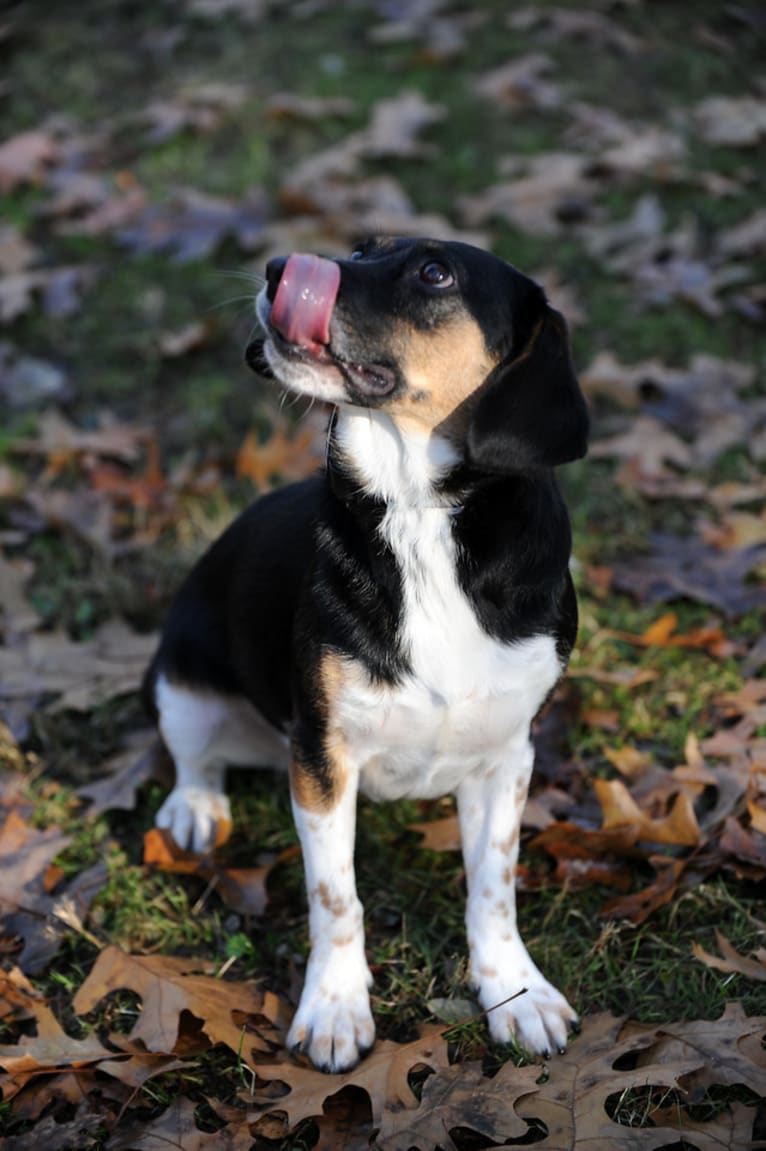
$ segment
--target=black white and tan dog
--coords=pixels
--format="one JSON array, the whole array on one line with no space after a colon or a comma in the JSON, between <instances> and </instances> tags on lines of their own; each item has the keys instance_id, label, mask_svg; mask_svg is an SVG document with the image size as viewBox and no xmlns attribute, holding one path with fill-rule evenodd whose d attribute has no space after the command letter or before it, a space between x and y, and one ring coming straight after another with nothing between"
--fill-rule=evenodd
<instances>
[{"instance_id":1,"label":"black white and tan dog","mask_svg":"<svg viewBox=\"0 0 766 1151\"><path fill-rule=\"evenodd\" d=\"M305 867L311 942L305 985L287 1042L328 1072L350 1068L374 1041L363 925L353 869L357 792L378 800L456 794L467 881L467 926L471 974L495 1041L517 1040L533 1053L563 1050L577 1015L531 960L517 930L514 883L521 819L534 759L529 726L564 671L577 628L576 599L569 571L570 525L552 469L585 454L589 417L572 368L565 323L535 283L505 262L466 244L423 239L369 239L344 260L301 254L271 261L255 307L264 335L247 350L250 363L292 392L333 404L325 471L261 497L214 543L186 580L173 605L146 683L165 743L176 762L176 784L156 817L179 844L200 852L212 845L218 821L230 818L223 782L225 765L286 766Z\"/></svg>"}]
</instances>

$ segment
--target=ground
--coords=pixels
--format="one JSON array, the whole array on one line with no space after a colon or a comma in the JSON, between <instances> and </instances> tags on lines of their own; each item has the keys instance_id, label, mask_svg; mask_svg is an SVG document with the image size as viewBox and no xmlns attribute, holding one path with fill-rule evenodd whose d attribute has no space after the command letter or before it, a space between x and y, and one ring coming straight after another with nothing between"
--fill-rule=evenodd
<instances>
[{"instance_id":1,"label":"ground","mask_svg":"<svg viewBox=\"0 0 766 1151\"><path fill-rule=\"evenodd\" d=\"M502 3L179 0L94 3L8 7L0 27L0 589L0 776L4 985L0 985L1 1130L11 1151L45 1141L54 1148L243 1147L486 1147L519 1137L520 1115L538 1146L585 1146L600 1128L581 1114L557 1144L543 1092L605 1043L639 1043L676 1069L660 1091L635 1059L599 1070L611 1147L673 1127L682 1136L624 1146L735 1147L766 1132L748 1070L766 1014L761 886L766 872L766 654L762 634L766 523L765 274L763 15L756 7L644 2L511 6ZM260 490L311 471L321 457L323 413L293 407L243 364L255 293L269 255L297 250L344 252L367 230L459 236L485 245L540 280L571 324L575 361L594 416L592 453L560 475L572 513L581 631L569 675L538 727L538 764L522 852L520 926L538 963L591 1023L564 1061L541 1074L520 1053L493 1049L465 982L462 874L450 802L362 806L357 856L381 1049L342 1092L278 1061L281 1026L300 985L307 945L301 865L283 781L233 772L233 834L206 866L176 856L150 831L167 783L142 754L152 737L135 688L175 585L208 541ZM741 1062L711 1074L712 1054L732 1039ZM147 973L169 994L150 1019ZM706 1071L690 1068L684 1041L705 1052ZM501 1067L509 1113L492 1110ZM255 1030L232 1026L235 999ZM540 1105L512 1110L523 1088Z\"/></svg>"}]
</instances>

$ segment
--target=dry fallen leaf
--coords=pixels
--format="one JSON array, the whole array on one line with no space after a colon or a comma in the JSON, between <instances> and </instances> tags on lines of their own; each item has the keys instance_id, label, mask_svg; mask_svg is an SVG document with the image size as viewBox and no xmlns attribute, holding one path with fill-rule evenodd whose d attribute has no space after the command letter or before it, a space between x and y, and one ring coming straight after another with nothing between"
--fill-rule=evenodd
<instances>
[{"instance_id":1,"label":"dry fallen leaf","mask_svg":"<svg viewBox=\"0 0 766 1151\"><path fill-rule=\"evenodd\" d=\"M443 119L445 111L442 105L428 103L418 92L404 91L394 97L379 101L374 106L368 126L343 138L338 142L302 160L286 177L280 190L281 203L292 214L319 214L330 218L334 229L342 236L358 238L364 219L396 215L402 218L415 214L409 200L392 177L377 177L366 180L358 180L365 157L384 158L388 156L414 157L428 154L429 149L418 138L426 127ZM378 219L370 230L380 233L383 225ZM394 194L394 213L389 201Z\"/></svg>"},{"instance_id":2,"label":"dry fallen leaf","mask_svg":"<svg viewBox=\"0 0 766 1151\"><path fill-rule=\"evenodd\" d=\"M0 276L12 275L26 271L28 267L39 259L39 250L29 242L21 231L13 225L1 225L0 230Z\"/></svg>"},{"instance_id":3,"label":"dry fallen leaf","mask_svg":"<svg viewBox=\"0 0 766 1151\"><path fill-rule=\"evenodd\" d=\"M39 615L27 598L25 590L34 570L33 566L29 561L22 559L8 560L0 551L0 607L3 637L6 644L15 642L19 637L37 628L41 621Z\"/></svg>"},{"instance_id":4,"label":"dry fallen leaf","mask_svg":"<svg viewBox=\"0 0 766 1151\"><path fill-rule=\"evenodd\" d=\"M583 709L580 716L581 722L587 726L613 733L619 732L621 724L619 711L614 708L588 708ZM614 764L621 770L618 764ZM610 754L607 749L606 755Z\"/></svg>"},{"instance_id":5,"label":"dry fallen leaf","mask_svg":"<svg viewBox=\"0 0 766 1151\"><path fill-rule=\"evenodd\" d=\"M766 509L760 514L738 511L722 515L718 524L702 523L702 535L704 540L722 550L736 550L766 544Z\"/></svg>"},{"instance_id":6,"label":"dry fallen leaf","mask_svg":"<svg viewBox=\"0 0 766 1151\"><path fill-rule=\"evenodd\" d=\"M418 56L431 63L450 60L466 50L468 45L467 34L487 21L487 13L478 9L449 11L453 7L448 0L411 0L405 5L380 6L374 10L384 22L367 29L367 35L371 42L381 44L412 42L418 44Z\"/></svg>"},{"instance_id":7,"label":"dry fallen leaf","mask_svg":"<svg viewBox=\"0 0 766 1151\"><path fill-rule=\"evenodd\" d=\"M688 468L692 460L691 449L682 439L666 428L655 417L639 416L631 424L627 431L595 442L590 449L591 458L614 458L637 462L641 474L648 477L664 475L667 462L681 469Z\"/></svg>"},{"instance_id":8,"label":"dry fallen leaf","mask_svg":"<svg viewBox=\"0 0 766 1151\"><path fill-rule=\"evenodd\" d=\"M171 766L169 758L154 729L147 729L132 733L129 747L99 765L99 777L78 788L77 793L81 798L88 801L87 816L92 818L110 810L135 810L138 789L147 782L170 774Z\"/></svg>"},{"instance_id":9,"label":"dry fallen leaf","mask_svg":"<svg viewBox=\"0 0 766 1151\"><path fill-rule=\"evenodd\" d=\"M200 133L210 133L222 124L227 114L240 107L247 98L247 89L244 85L227 82L207 82L183 88L172 97L154 100L137 114L137 119L148 124L147 142L154 144L164 143L182 131L189 130Z\"/></svg>"},{"instance_id":10,"label":"dry fallen leaf","mask_svg":"<svg viewBox=\"0 0 766 1151\"><path fill-rule=\"evenodd\" d=\"M84 235L93 237L115 233L133 224L144 212L147 206L147 194L141 186L132 181L112 184L100 182L96 186L89 184L86 190L84 203L78 202L77 193L83 193L82 185L78 185L73 202L70 197L73 190L66 185L48 206L48 213L62 216L54 226L54 231L62 235ZM74 208L78 209L77 213L69 216L63 213Z\"/></svg>"},{"instance_id":11,"label":"dry fallen leaf","mask_svg":"<svg viewBox=\"0 0 766 1151\"><path fill-rule=\"evenodd\" d=\"M666 216L659 197L653 193L645 193L636 201L630 214L626 217L610 223L600 222L585 226L582 230L582 237L588 252L608 270L620 275L631 275L639 262L644 263L655 259L666 249L668 241L665 235ZM598 354L597 361L603 356L607 362L612 358L612 353L606 350Z\"/></svg>"},{"instance_id":12,"label":"dry fallen leaf","mask_svg":"<svg viewBox=\"0 0 766 1151\"><path fill-rule=\"evenodd\" d=\"M762 795L760 804L751 799L747 799L747 807L750 818L750 825L754 831L756 831L763 835L766 835L766 798ZM766 786L766 769L761 773L763 777L763 785Z\"/></svg>"},{"instance_id":13,"label":"dry fallen leaf","mask_svg":"<svg viewBox=\"0 0 766 1151\"><path fill-rule=\"evenodd\" d=\"M21 940L22 946L15 960L24 971L34 974L44 969L58 950L68 928L87 935L83 925L90 904L108 880L106 863L101 861L81 872L66 884L61 884L61 871L52 865L54 858L69 846L71 838L53 827L42 831L30 826L19 812L10 807L0 828L0 916L4 935Z\"/></svg>"},{"instance_id":14,"label":"dry fallen leaf","mask_svg":"<svg viewBox=\"0 0 766 1151\"><path fill-rule=\"evenodd\" d=\"M627 408L634 408L644 403L664 418L678 412L678 430L688 433L691 415L695 424L705 424L705 412L708 420L730 407L730 398L753 384L755 377L753 365L702 354L694 355L686 368L673 368L654 358L630 365L624 364L610 351L601 351L579 375L583 388L589 397L603 395Z\"/></svg>"},{"instance_id":15,"label":"dry fallen leaf","mask_svg":"<svg viewBox=\"0 0 766 1151\"><path fill-rule=\"evenodd\" d=\"M95 492L80 485L73 488L51 488L47 483L39 487L28 487L24 493L25 501L40 519L41 523L64 533L70 533L77 539L87 543L97 555L102 555L110 560L136 546L132 538L116 539L114 505L108 494L102 491Z\"/></svg>"},{"instance_id":16,"label":"dry fallen leaf","mask_svg":"<svg viewBox=\"0 0 766 1151\"><path fill-rule=\"evenodd\" d=\"M290 1089L289 1094L279 1096L275 1108L272 1095L258 1087L254 1093L254 1102L261 1104L271 1103L273 1108L286 1112L290 1128L303 1119L321 1115L325 1098L350 1085L365 1091L370 1098L373 1126L379 1127L386 1112L417 1108L418 1100L410 1084L410 1073L414 1067L423 1065L435 1069L448 1067L448 1048L440 1026L426 1025L421 1028L421 1037L409 1043L398 1044L388 1040L378 1040L370 1053L356 1068L341 1074L329 1075L298 1064L280 1055L275 1063L256 1063L252 1066L260 1080L284 1082Z\"/></svg>"},{"instance_id":17,"label":"dry fallen leaf","mask_svg":"<svg viewBox=\"0 0 766 1151\"><path fill-rule=\"evenodd\" d=\"M256 25L268 11L268 5L266 0L190 0L189 8L194 14L214 20L229 16L235 17L248 25Z\"/></svg>"},{"instance_id":18,"label":"dry fallen leaf","mask_svg":"<svg viewBox=\"0 0 766 1151\"><path fill-rule=\"evenodd\" d=\"M16 1007L21 1007L23 1017L34 1018L37 1032L33 1035L23 1035L15 1046L0 1047L0 1064L10 1076L28 1072L36 1073L57 1068L78 1067L110 1057L110 1053L93 1034L82 1040L74 1039L65 1032L50 1009L34 991L29 983L16 971L0 974L0 995L10 994L10 1002Z\"/></svg>"},{"instance_id":19,"label":"dry fallen leaf","mask_svg":"<svg viewBox=\"0 0 766 1151\"><path fill-rule=\"evenodd\" d=\"M541 29L545 39L555 42L570 39L583 40L588 47L607 47L627 56L637 54L644 47L638 36L622 27L618 21L599 11L583 9L571 9L560 6L545 7L529 6L516 9L507 19L508 27L517 30Z\"/></svg>"},{"instance_id":20,"label":"dry fallen leaf","mask_svg":"<svg viewBox=\"0 0 766 1151\"><path fill-rule=\"evenodd\" d=\"M104 996L122 988L129 989L141 997L142 1011L128 1038L144 1043L149 1052L173 1055L180 1040L184 1014L193 1016L204 1045L222 1042L247 1061L253 1052L270 1052L285 1021L283 1010L275 996L261 993L253 983L227 981L200 971L211 966L208 961L157 955L130 955L110 945L100 953L89 975L73 998L73 1009L81 1015L94 1009Z\"/></svg>"},{"instance_id":21,"label":"dry fallen leaf","mask_svg":"<svg viewBox=\"0 0 766 1151\"><path fill-rule=\"evenodd\" d=\"M714 700L717 707L724 715L730 718L737 716L752 717L756 723L766 721L766 678L751 678L745 680L738 689L717 695Z\"/></svg>"},{"instance_id":22,"label":"dry fallen leaf","mask_svg":"<svg viewBox=\"0 0 766 1151\"><path fill-rule=\"evenodd\" d=\"M543 1151L558 1151L564 1147L576 1151L654 1151L661 1146L676 1145L681 1134L702 1151L736 1151L750 1144L754 1115L753 1109L732 1105L703 1122L693 1117L684 1104L663 1111L661 1102L670 1090L676 1090L683 1102L694 1084L721 1084L746 1083L758 1093L766 1067L766 1058L759 1042L766 1020L746 1017L738 1005L730 1003L721 1019L710 1022L651 1025L629 1023L604 1014L584 1018L582 1035L574 1041L564 1057L550 1061L547 1080L516 1105L517 1114L528 1120L536 1119L545 1123L546 1135L533 1145ZM660 1089L647 1098L647 1126L626 1126L610 1118L605 1102L617 1103L632 1091L645 1091L648 1087Z\"/></svg>"},{"instance_id":23,"label":"dry fallen leaf","mask_svg":"<svg viewBox=\"0 0 766 1151\"><path fill-rule=\"evenodd\" d=\"M723 315L726 305L719 297L719 292L731 286L749 281L754 277L748 266L733 264L717 267L700 258L693 258L677 254L666 258L640 264L636 267L633 278L641 298L656 306L665 307L676 299L695 307L704 315L713 319Z\"/></svg>"},{"instance_id":24,"label":"dry fallen leaf","mask_svg":"<svg viewBox=\"0 0 766 1151\"><path fill-rule=\"evenodd\" d=\"M659 678L660 673L656 670L648 668L620 668L610 671L599 668L593 668L585 666L574 666L567 671L570 678L587 678L599 683L619 686L628 689L632 689L654 681Z\"/></svg>"},{"instance_id":25,"label":"dry fallen leaf","mask_svg":"<svg viewBox=\"0 0 766 1151\"><path fill-rule=\"evenodd\" d=\"M5 275L0 278L0 323L10 324L31 309L35 293L41 288L45 280L45 274L40 271L25 271Z\"/></svg>"},{"instance_id":26,"label":"dry fallen leaf","mask_svg":"<svg viewBox=\"0 0 766 1151\"><path fill-rule=\"evenodd\" d=\"M217 196L186 188L180 188L168 203L148 205L117 232L117 239L130 250L139 253L168 253L176 263L187 263L211 256L226 238L231 237L246 251L253 250L258 244L269 213L269 207L264 193L256 187L251 189L239 200Z\"/></svg>"},{"instance_id":27,"label":"dry fallen leaf","mask_svg":"<svg viewBox=\"0 0 766 1151\"><path fill-rule=\"evenodd\" d=\"M384 157L407 157L428 155L429 149L419 138L424 129L444 119L447 113L446 106L427 101L418 90L404 90L393 98L381 99L374 105L370 122L361 139L361 151L363 155L379 158Z\"/></svg>"},{"instance_id":28,"label":"dry fallen leaf","mask_svg":"<svg viewBox=\"0 0 766 1151\"><path fill-rule=\"evenodd\" d=\"M638 891L620 895L604 904L599 913L606 918L626 919L637 926L643 923L657 910L668 903L676 896L678 886L684 876L686 861L671 859L666 856L649 856L648 861L654 869L656 877L653 883Z\"/></svg>"},{"instance_id":29,"label":"dry fallen leaf","mask_svg":"<svg viewBox=\"0 0 766 1151\"><path fill-rule=\"evenodd\" d=\"M750 259L757 254L766 252L766 208L761 208L739 223L718 233L716 240L718 250L724 257L736 257L743 256Z\"/></svg>"},{"instance_id":30,"label":"dry fallen leaf","mask_svg":"<svg viewBox=\"0 0 766 1151\"><path fill-rule=\"evenodd\" d=\"M306 421L298 431L290 433L284 425L280 424L273 430L268 440L260 442L254 430L248 433L237 454L236 469L238 476L249 478L262 491L269 490L276 478L282 481L301 479L315 471L322 460L325 447L326 431L315 423Z\"/></svg>"},{"instance_id":31,"label":"dry fallen leaf","mask_svg":"<svg viewBox=\"0 0 766 1151\"><path fill-rule=\"evenodd\" d=\"M0 144L0 192L7 193L22 184L38 184L42 182L50 164L54 162L58 155L58 148L52 136L45 131L31 130L10 137Z\"/></svg>"},{"instance_id":32,"label":"dry fallen leaf","mask_svg":"<svg viewBox=\"0 0 766 1151\"><path fill-rule=\"evenodd\" d=\"M726 936L716 929L716 939L721 957L709 953L696 942L691 943L694 956L708 967L727 973L740 974L751 980L766 982L766 950L762 949L756 952L754 958L749 958L742 955L733 948Z\"/></svg>"},{"instance_id":33,"label":"dry fallen leaf","mask_svg":"<svg viewBox=\"0 0 766 1151\"><path fill-rule=\"evenodd\" d=\"M210 343L214 330L213 324L208 320L204 321L193 321L178 329L161 333L157 344L163 357L170 359L180 358Z\"/></svg>"},{"instance_id":34,"label":"dry fallen leaf","mask_svg":"<svg viewBox=\"0 0 766 1151\"><path fill-rule=\"evenodd\" d=\"M638 837L637 825L624 824L606 829L585 828L569 820L559 820L545 828L528 843L530 850L544 850L556 860L558 866L553 876L556 882L568 881L577 888L599 881L624 890L632 883L631 870L626 861L641 853L635 847Z\"/></svg>"},{"instance_id":35,"label":"dry fallen leaf","mask_svg":"<svg viewBox=\"0 0 766 1151\"><path fill-rule=\"evenodd\" d=\"M613 565L613 588L630 593L640 602L649 604L666 602L673 599L684 598L711 605L729 618L766 606L766 588L748 580L749 574L763 562L766 552L764 547L725 552L712 548L696 537L682 537L659 533L650 537L651 551L648 555L633 556Z\"/></svg>"},{"instance_id":36,"label":"dry fallen leaf","mask_svg":"<svg viewBox=\"0 0 766 1151\"><path fill-rule=\"evenodd\" d=\"M728 817L724 824L724 829L719 842L720 850L732 858L735 874L761 883L766 877L766 835L745 829L734 817Z\"/></svg>"},{"instance_id":37,"label":"dry fallen leaf","mask_svg":"<svg viewBox=\"0 0 766 1151\"><path fill-rule=\"evenodd\" d=\"M600 151L595 162L599 173L612 176L652 178L660 183L679 179L683 171L681 165L686 153L686 148L682 137L670 130L652 125L625 125L621 139Z\"/></svg>"},{"instance_id":38,"label":"dry fallen leaf","mask_svg":"<svg viewBox=\"0 0 766 1151\"><path fill-rule=\"evenodd\" d=\"M111 620L102 625L89 641L73 642L64 632L37 633L24 637L24 642L12 648L0 648L0 696L9 699L23 699L36 701L50 693L56 697L49 705L51 711L68 708L85 711L116 696L137 690L149 661L156 647L156 636L135 633L123 621Z\"/></svg>"},{"instance_id":39,"label":"dry fallen leaf","mask_svg":"<svg viewBox=\"0 0 766 1151\"><path fill-rule=\"evenodd\" d=\"M601 634L604 638L615 639L640 647L683 648L704 650L710 654L722 658L727 658L737 650L736 645L728 640L721 628L716 625L692 629L689 633L676 633L678 618L674 612L664 613L640 635L606 628Z\"/></svg>"},{"instance_id":40,"label":"dry fallen leaf","mask_svg":"<svg viewBox=\"0 0 766 1151\"><path fill-rule=\"evenodd\" d=\"M199 856L178 848L169 833L156 827L146 832L144 838L144 863L162 870L199 876L215 891L225 905L242 915L263 916L268 902L267 880L274 864L253 868L230 868L221 864L211 855ZM216 848L226 842L231 832L231 825L222 821L217 830ZM296 847L287 849L279 855L275 863L288 859L300 850Z\"/></svg>"},{"instance_id":41,"label":"dry fallen leaf","mask_svg":"<svg viewBox=\"0 0 766 1151\"><path fill-rule=\"evenodd\" d=\"M690 799L683 791L678 794L667 815L654 820L641 810L622 781L595 779L593 786L602 809L602 830L625 827L630 827L636 830L636 842L643 841L693 847L700 843L700 831Z\"/></svg>"},{"instance_id":42,"label":"dry fallen leaf","mask_svg":"<svg viewBox=\"0 0 766 1151\"><path fill-rule=\"evenodd\" d=\"M530 55L515 58L504 65L483 74L475 84L475 91L479 96L492 102L495 107L514 109L526 106L537 108L556 108L561 104L562 94L558 86L542 77L555 68L554 61L547 55L535 53Z\"/></svg>"},{"instance_id":43,"label":"dry fallen leaf","mask_svg":"<svg viewBox=\"0 0 766 1151\"><path fill-rule=\"evenodd\" d=\"M438 852L455 851L460 850L462 845L458 816L452 815L440 819L408 824L408 828L421 834L423 838L420 846L425 849Z\"/></svg>"},{"instance_id":44,"label":"dry fallen leaf","mask_svg":"<svg viewBox=\"0 0 766 1151\"><path fill-rule=\"evenodd\" d=\"M190 1099L179 1096L170 1103L161 1115L147 1122L141 1118L138 1122L120 1123L120 1129L110 1139L108 1145L109 1151L192 1151L250 1151L253 1145L253 1137L250 1132L247 1113L241 1111L237 1122L230 1122L224 1127L214 1132L203 1132L196 1122L197 1103Z\"/></svg>"},{"instance_id":45,"label":"dry fallen leaf","mask_svg":"<svg viewBox=\"0 0 766 1151\"><path fill-rule=\"evenodd\" d=\"M758 1094L766 1066L766 1056L760 1043L766 1020L746 1017L739 1005L729 1004L720 1020L659 1024L637 1024L605 1014L584 1017L582 1033L563 1055L548 1062L544 1079L536 1067L517 1068L509 1061L492 1079L483 1075L480 1064L449 1065L443 1038L421 1039L408 1045L378 1044L369 1058L350 1074L330 1077L286 1062L256 1068L260 1077L277 1077L292 1090L277 1097L260 1088L247 1101L287 1116L285 1125L267 1129L274 1139L286 1136L301 1119L324 1116L329 1103L344 1096L344 1087L361 1088L371 1100L371 1124L366 1109L356 1109L357 1123L335 1129L329 1122L327 1147L346 1146L355 1150L368 1146L370 1127L377 1129L376 1144L384 1151L431 1151L436 1145L448 1151L464 1146L467 1132L493 1142L526 1139L533 1123L540 1151L594 1151L654 1151L687 1135L701 1151L737 1151L750 1144L755 1109L734 1103L699 1120L686 1102L711 1086L744 1083ZM647 1124L626 1126L615 1110L622 1099L655 1088L646 1098ZM430 1068L418 1101L405 1080L407 1068ZM667 1108L668 1092L676 1092L677 1105Z\"/></svg>"},{"instance_id":46,"label":"dry fallen leaf","mask_svg":"<svg viewBox=\"0 0 766 1151\"><path fill-rule=\"evenodd\" d=\"M293 92L277 92L268 97L267 110L270 117L277 120L289 119L313 121L321 121L328 117L348 117L355 111L355 101L347 97L326 97L308 96Z\"/></svg>"},{"instance_id":47,"label":"dry fallen leaf","mask_svg":"<svg viewBox=\"0 0 766 1151\"><path fill-rule=\"evenodd\" d=\"M578 219L588 214L590 204L596 193L596 183L587 173L586 158L579 154L564 152L538 154L524 161L514 160L514 178L491 186L476 195L462 197L459 202L462 217L471 228L497 218L504 220L522 231L541 236L557 236L565 230L567 220L574 214Z\"/></svg>"},{"instance_id":48,"label":"dry fallen leaf","mask_svg":"<svg viewBox=\"0 0 766 1151\"><path fill-rule=\"evenodd\" d=\"M147 428L120 422L108 416L103 416L96 428L80 429L55 408L47 408L39 417L36 423L37 433L35 438L20 438L14 441L13 450L21 455L30 454L46 457L50 472L54 474L75 460L91 456L113 458L130 463L138 459L147 442L151 440L153 434Z\"/></svg>"},{"instance_id":49,"label":"dry fallen leaf","mask_svg":"<svg viewBox=\"0 0 766 1151\"><path fill-rule=\"evenodd\" d=\"M604 753L609 762L613 764L622 775L630 779L639 778L652 765L652 757L648 754L630 746L626 746L618 749L606 748Z\"/></svg>"},{"instance_id":50,"label":"dry fallen leaf","mask_svg":"<svg viewBox=\"0 0 766 1151\"><path fill-rule=\"evenodd\" d=\"M766 134L766 100L748 96L740 97L710 96L697 105L694 114L697 127L703 139L710 144L731 147L754 147Z\"/></svg>"},{"instance_id":51,"label":"dry fallen leaf","mask_svg":"<svg viewBox=\"0 0 766 1151\"><path fill-rule=\"evenodd\" d=\"M438 1146L453 1150L456 1146L450 1134L455 1129L474 1131L495 1146L506 1141L515 1141L527 1135L528 1125L515 1109L519 1100L533 1090L540 1073L537 1066L517 1068L512 1061L504 1065L492 1079L483 1076L481 1063L470 1063L445 1067L426 1078L418 1108L386 1109L376 1141L383 1148L421 1148L426 1151Z\"/></svg>"}]
</instances>

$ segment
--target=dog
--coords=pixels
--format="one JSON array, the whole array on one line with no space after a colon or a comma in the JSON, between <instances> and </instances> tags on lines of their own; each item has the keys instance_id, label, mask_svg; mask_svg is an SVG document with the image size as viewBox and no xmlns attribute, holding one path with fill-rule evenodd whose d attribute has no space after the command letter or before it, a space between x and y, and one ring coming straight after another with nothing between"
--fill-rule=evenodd
<instances>
[{"instance_id":1,"label":"dog","mask_svg":"<svg viewBox=\"0 0 766 1151\"><path fill-rule=\"evenodd\" d=\"M533 964L516 926L515 879L521 819L533 765L530 725L562 675L577 633L577 605L569 568L571 537L568 515L552 469L585 454L589 417L572 365L565 322L537 284L506 262L467 244L426 239L371 238L342 260L303 254L271 260L255 306L262 333L247 350L249 364L293 393L332 404L325 471L262 496L233 523L200 560L176 596L145 684L165 743L176 763L176 783L155 819L181 845L203 852L231 813L224 789L225 765L286 766L307 885L311 947L302 995L287 1041L325 1072L346 1071L374 1042L361 904L356 891L353 858L358 791L376 800L456 794L467 885L466 919L471 975L495 1041L518 1043L543 1057L564 1049L577 1013Z\"/></svg>"}]
</instances>

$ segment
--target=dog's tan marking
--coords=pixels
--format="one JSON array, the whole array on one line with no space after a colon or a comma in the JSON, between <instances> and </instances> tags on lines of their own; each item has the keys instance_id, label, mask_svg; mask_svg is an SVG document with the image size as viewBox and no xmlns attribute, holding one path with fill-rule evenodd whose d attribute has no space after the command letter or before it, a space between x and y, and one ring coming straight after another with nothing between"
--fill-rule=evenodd
<instances>
[{"instance_id":1,"label":"dog's tan marking","mask_svg":"<svg viewBox=\"0 0 766 1151\"><path fill-rule=\"evenodd\" d=\"M321 781L312 770L294 758L289 765L289 777L291 794L298 806L307 811L322 812L333 806L333 795L329 796L323 786Z\"/></svg>"},{"instance_id":2,"label":"dog's tan marking","mask_svg":"<svg viewBox=\"0 0 766 1151\"><path fill-rule=\"evenodd\" d=\"M517 845L519 837L519 826L511 831L506 839L498 841L493 841L492 846L505 855L510 854Z\"/></svg>"},{"instance_id":3,"label":"dog's tan marking","mask_svg":"<svg viewBox=\"0 0 766 1151\"><path fill-rule=\"evenodd\" d=\"M357 937L358 936L350 934L342 937L333 937L332 944L335 947L345 947L350 945L356 941Z\"/></svg>"},{"instance_id":4,"label":"dog's tan marking","mask_svg":"<svg viewBox=\"0 0 766 1151\"><path fill-rule=\"evenodd\" d=\"M439 426L445 434L460 437L469 417L462 407L496 365L487 349L483 333L474 319L463 315L435 331L411 330L402 341L401 363L407 386L406 391L385 407L403 432L426 433Z\"/></svg>"},{"instance_id":5,"label":"dog's tan marking","mask_svg":"<svg viewBox=\"0 0 766 1151\"><path fill-rule=\"evenodd\" d=\"M335 807L344 791L348 778L345 743L335 719L335 702L340 694L345 680L346 668L343 659L334 652L327 652L320 663L317 676L317 692L321 709L325 718L326 728L324 741L325 758L330 767L320 777L312 767L304 765L296 757L290 764L289 773L291 790L294 800L300 807L309 812L324 813Z\"/></svg>"},{"instance_id":6,"label":"dog's tan marking","mask_svg":"<svg viewBox=\"0 0 766 1151\"><path fill-rule=\"evenodd\" d=\"M347 901L339 897L333 897L327 884L320 882L317 888L309 893L311 898L316 896L319 900L324 908L330 912L333 916L338 917L344 915L348 909Z\"/></svg>"}]
</instances>

